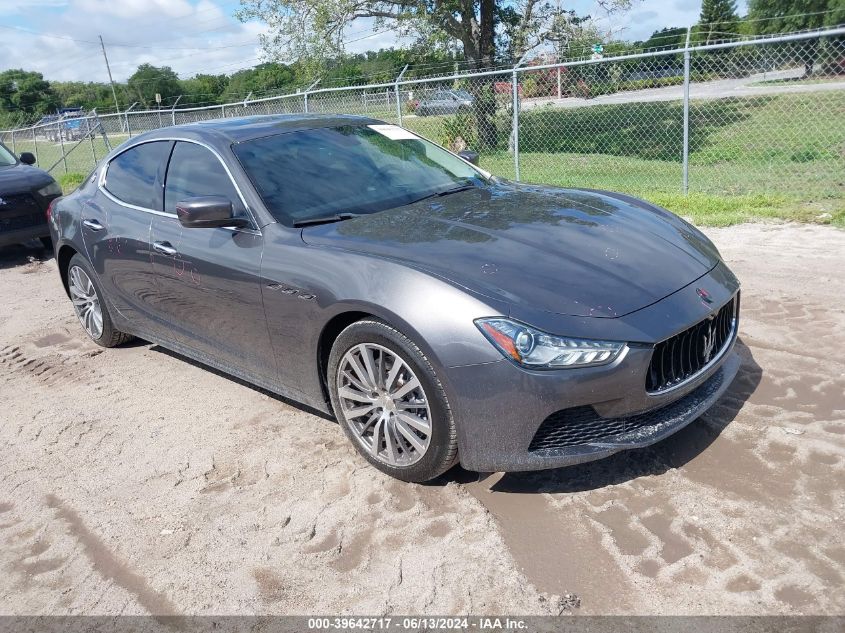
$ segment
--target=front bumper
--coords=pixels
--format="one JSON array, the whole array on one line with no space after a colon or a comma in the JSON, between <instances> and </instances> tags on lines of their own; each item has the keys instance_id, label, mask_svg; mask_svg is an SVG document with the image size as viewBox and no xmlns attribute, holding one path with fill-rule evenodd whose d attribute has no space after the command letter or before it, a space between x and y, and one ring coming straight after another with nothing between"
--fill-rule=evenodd
<instances>
[{"instance_id":1,"label":"front bumper","mask_svg":"<svg viewBox=\"0 0 845 633\"><path fill-rule=\"evenodd\" d=\"M607 368L597 368L575 372L528 372L506 361L450 369L450 382L459 404L453 408L458 425L460 461L466 469L478 471L521 471L547 469L597 460L627 449L643 447L658 442L688 425L714 404L731 384L740 367L740 358L733 348L734 338L719 362L683 386L665 395L648 395L644 389L644 373L652 351L646 348L631 348L626 356ZM641 420L635 430L598 441L552 449L530 449L532 441L544 420L559 410L590 405L600 417L612 420L637 416ZM644 412L650 419L641 423Z\"/></svg>"},{"instance_id":2,"label":"front bumper","mask_svg":"<svg viewBox=\"0 0 845 633\"><path fill-rule=\"evenodd\" d=\"M50 233L48 225L45 220L45 224L9 231L0 231L0 247L3 247L28 241L27 240L44 237L49 237Z\"/></svg>"}]
</instances>

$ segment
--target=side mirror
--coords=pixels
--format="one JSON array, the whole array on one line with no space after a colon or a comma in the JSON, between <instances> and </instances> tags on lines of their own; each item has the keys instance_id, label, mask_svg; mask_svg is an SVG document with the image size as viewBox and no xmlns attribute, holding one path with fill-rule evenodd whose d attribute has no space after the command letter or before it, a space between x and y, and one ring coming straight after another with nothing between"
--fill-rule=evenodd
<instances>
[{"instance_id":1,"label":"side mirror","mask_svg":"<svg viewBox=\"0 0 845 633\"><path fill-rule=\"evenodd\" d=\"M459 152L458 151L458 156L470 163L477 166L479 161L479 153L471 150L464 150Z\"/></svg>"},{"instance_id":2,"label":"side mirror","mask_svg":"<svg viewBox=\"0 0 845 633\"><path fill-rule=\"evenodd\" d=\"M249 222L243 217L233 217L233 204L228 198L221 196L205 196L189 198L176 204L177 215L182 226L190 228L244 227Z\"/></svg>"},{"instance_id":3,"label":"side mirror","mask_svg":"<svg viewBox=\"0 0 845 633\"><path fill-rule=\"evenodd\" d=\"M34 165L36 162L36 157L32 153L28 152L24 152L20 154L20 162L27 165Z\"/></svg>"}]
</instances>

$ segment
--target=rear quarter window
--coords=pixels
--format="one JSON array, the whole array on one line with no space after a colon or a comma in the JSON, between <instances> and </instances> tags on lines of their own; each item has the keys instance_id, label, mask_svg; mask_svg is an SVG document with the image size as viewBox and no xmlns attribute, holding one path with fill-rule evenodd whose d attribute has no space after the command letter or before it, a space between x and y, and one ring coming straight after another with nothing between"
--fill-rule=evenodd
<instances>
[{"instance_id":1,"label":"rear quarter window","mask_svg":"<svg viewBox=\"0 0 845 633\"><path fill-rule=\"evenodd\" d=\"M172 141L156 141L142 144L129 149L112 159L106 169L105 189L116 198L122 202L147 209L160 210L162 202L161 190L156 187L157 174L168 158L172 145Z\"/></svg>"}]
</instances>

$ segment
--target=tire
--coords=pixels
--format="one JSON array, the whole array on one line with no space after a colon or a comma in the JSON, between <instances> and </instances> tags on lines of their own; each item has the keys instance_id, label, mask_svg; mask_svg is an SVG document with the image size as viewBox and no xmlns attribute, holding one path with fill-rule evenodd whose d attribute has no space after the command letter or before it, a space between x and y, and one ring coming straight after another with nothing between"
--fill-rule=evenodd
<instances>
[{"instance_id":1,"label":"tire","mask_svg":"<svg viewBox=\"0 0 845 633\"><path fill-rule=\"evenodd\" d=\"M80 254L74 254L69 263L67 276L69 293L79 320L91 340L102 347L114 347L133 339L133 336L119 331L114 327L104 298L105 296L89 263ZM99 320L96 316L99 311Z\"/></svg>"},{"instance_id":2,"label":"tire","mask_svg":"<svg viewBox=\"0 0 845 633\"><path fill-rule=\"evenodd\" d=\"M42 245L45 250L52 252L53 250L53 243L51 237L46 236L39 238Z\"/></svg>"},{"instance_id":3,"label":"tire","mask_svg":"<svg viewBox=\"0 0 845 633\"><path fill-rule=\"evenodd\" d=\"M327 381L336 418L355 448L369 463L390 476L408 482L426 482L442 474L457 462L457 435L452 413L442 386L430 362L416 344L396 329L379 320L367 319L352 324L342 331L334 343L328 360ZM381 381L371 379L364 360L364 353L369 353L374 376L381 376ZM354 357L363 375L355 370ZM349 415L367 408L360 416Z\"/></svg>"}]
</instances>

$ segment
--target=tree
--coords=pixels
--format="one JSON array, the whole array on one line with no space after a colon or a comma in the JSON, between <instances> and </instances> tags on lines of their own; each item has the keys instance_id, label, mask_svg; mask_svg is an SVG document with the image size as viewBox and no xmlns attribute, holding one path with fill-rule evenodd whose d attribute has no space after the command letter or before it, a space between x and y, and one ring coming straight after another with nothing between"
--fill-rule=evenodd
<instances>
[{"instance_id":1,"label":"tree","mask_svg":"<svg viewBox=\"0 0 845 633\"><path fill-rule=\"evenodd\" d=\"M701 43L708 44L721 40L727 39L738 32L739 18L737 11L737 5L735 0L703 0L698 27L698 39Z\"/></svg>"},{"instance_id":2,"label":"tree","mask_svg":"<svg viewBox=\"0 0 845 633\"><path fill-rule=\"evenodd\" d=\"M95 108L101 113L112 111L115 106L113 95L109 84L96 82L50 82L55 91L62 107L81 107L87 110ZM128 106L126 99L125 91L118 91L117 96L122 111Z\"/></svg>"},{"instance_id":3,"label":"tree","mask_svg":"<svg viewBox=\"0 0 845 633\"><path fill-rule=\"evenodd\" d=\"M49 82L44 79L42 73L25 71L21 69L15 69L0 72L0 112L5 113L4 120L32 120L56 110L59 106L59 99Z\"/></svg>"},{"instance_id":4,"label":"tree","mask_svg":"<svg viewBox=\"0 0 845 633\"><path fill-rule=\"evenodd\" d=\"M194 77L180 81L181 84L180 93L186 97L179 103L180 106L214 104L221 102L221 97L228 87L229 79L226 75L197 74Z\"/></svg>"},{"instance_id":5,"label":"tree","mask_svg":"<svg viewBox=\"0 0 845 633\"><path fill-rule=\"evenodd\" d=\"M147 63L140 65L127 82L130 93L145 107L152 107L157 104L155 95L160 93L163 103L170 99L177 97L181 94L181 83L176 73L169 66L157 67Z\"/></svg>"},{"instance_id":6,"label":"tree","mask_svg":"<svg viewBox=\"0 0 845 633\"><path fill-rule=\"evenodd\" d=\"M641 43L637 43L643 50L647 51L663 49L670 49L683 48L686 43L687 28L683 27L667 27L653 32L649 39Z\"/></svg>"},{"instance_id":7,"label":"tree","mask_svg":"<svg viewBox=\"0 0 845 633\"><path fill-rule=\"evenodd\" d=\"M269 91L280 92L286 92L294 90L298 84L295 68L283 64L271 63L264 63L253 68L239 71L232 75L229 79L224 98L227 102L246 98L248 94L252 93L256 96L262 96Z\"/></svg>"},{"instance_id":8,"label":"tree","mask_svg":"<svg viewBox=\"0 0 845 633\"><path fill-rule=\"evenodd\" d=\"M271 58L300 60L314 68L320 68L325 60L341 55L344 50L344 32L349 25L360 19L374 19L376 30L392 30L400 35L415 35L419 40L441 45L456 40L461 43L464 56L472 69L493 68L497 55L497 49L506 50L515 58L546 41L554 16L561 12L548 0L242 0L242 7L236 16L242 20L259 19L270 27L269 34L260 36L263 47ZM474 114L482 148L493 148L497 142L496 126L492 118L495 110L495 97L492 77L473 84L474 100ZM610 11L630 7L632 0L599 0Z\"/></svg>"},{"instance_id":9,"label":"tree","mask_svg":"<svg viewBox=\"0 0 845 633\"><path fill-rule=\"evenodd\" d=\"M772 34L819 28L845 23L845 2L841 0L749 0L749 21L757 34ZM795 43L793 49L803 61L805 66L805 77L811 75L819 52L819 39L811 39Z\"/></svg>"}]
</instances>

